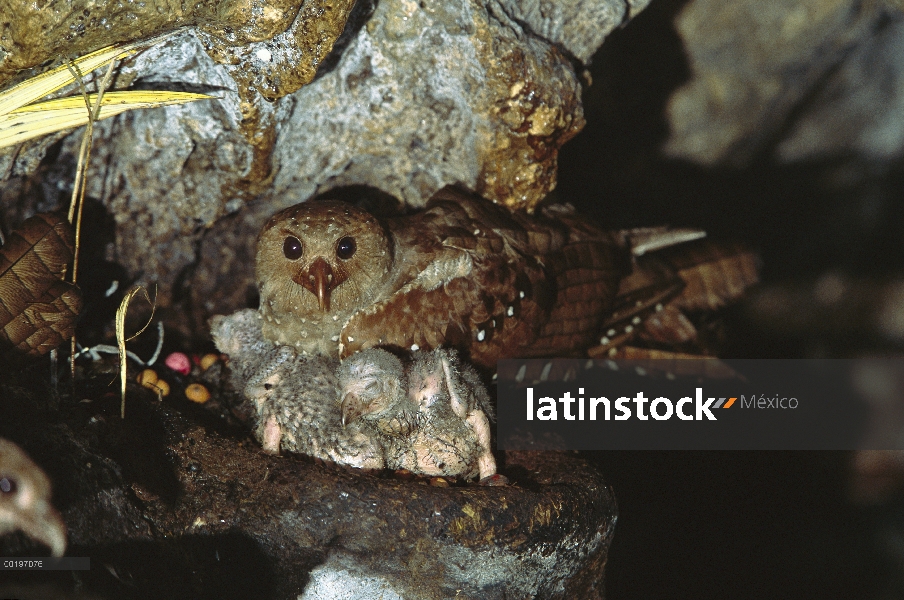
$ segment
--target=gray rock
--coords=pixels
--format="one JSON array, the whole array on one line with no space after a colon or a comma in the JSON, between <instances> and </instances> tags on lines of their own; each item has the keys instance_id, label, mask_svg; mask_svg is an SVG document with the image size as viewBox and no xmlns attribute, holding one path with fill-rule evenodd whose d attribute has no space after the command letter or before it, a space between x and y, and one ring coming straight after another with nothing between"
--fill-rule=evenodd
<instances>
[{"instance_id":1,"label":"gray rock","mask_svg":"<svg viewBox=\"0 0 904 600\"><path fill-rule=\"evenodd\" d=\"M623 3L608 3L591 0L539 0L515 1L500 1L496 4L512 19L527 29L551 42L560 44L582 62L588 63L605 38L614 29L634 16L649 4L650 0L628 0Z\"/></svg>"},{"instance_id":2,"label":"gray rock","mask_svg":"<svg viewBox=\"0 0 904 600\"><path fill-rule=\"evenodd\" d=\"M742 165L758 152L770 152L778 143L780 160L791 161L854 153L886 158L901 156L904 145L904 114L900 109L904 96L901 74L904 69L904 53L900 52L903 16L895 2L862 3L849 0L826 2L819 0L764 2L753 0L725 3L714 0L695 0L684 7L675 24L685 44L692 74L691 80L671 96L667 111L672 134L665 147L667 154L705 164L728 163Z\"/></svg>"},{"instance_id":3,"label":"gray rock","mask_svg":"<svg viewBox=\"0 0 904 600\"><path fill-rule=\"evenodd\" d=\"M319 21L289 18L290 8L281 3L277 12L288 33L273 33L273 39L223 23L188 29L122 66L116 85L209 89L220 99L122 115L97 125L87 193L103 202L116 221L115 244L107 254L142 284L159 284L158 308L165 309L184 298L179 310L190 313L190 325L170 323L188 333L200 332L208 316L242 307L253 294L253 277L247 251L267 215L338 185L372 185L416 206L442 186L456 182L511 207L531 208L555 187L558 149L584 126L578 79L564 50L585 61L611 30L645 6L645 1L596 0L526 3L473 0L410 2L406 0L381 0L363 27L346 31L341 50L308 86L285 83L287 63L297 59L302 71L321 64L317 56L291 55L288 38ZM43 145L0 151L0 177L32 172L46 149ZM57 162L71 164L80 140L80 130L67 138ZM6 54L3 65L35 64L42 52ZM63 169L53 172L49 186L65 194L73 174ZM365 1L356 22L360 26L370 5ZM279 30L273 22L262 32ZM6 185L24 185L18 178Z\"/></svg>"},{"instance_id":4,"label":"gray rock","mask_svg":"<svg viewBox=\"0 0 904 600\"><path fill-rule=\"evenodd\" d=\"M781 159L787 162L828 157L854 153L868 160L890 161L904 157L904 17L890 22L858 45L818 88L810 109L805 112L782 141L778 149Z\"/></svg>"}]
</instances>

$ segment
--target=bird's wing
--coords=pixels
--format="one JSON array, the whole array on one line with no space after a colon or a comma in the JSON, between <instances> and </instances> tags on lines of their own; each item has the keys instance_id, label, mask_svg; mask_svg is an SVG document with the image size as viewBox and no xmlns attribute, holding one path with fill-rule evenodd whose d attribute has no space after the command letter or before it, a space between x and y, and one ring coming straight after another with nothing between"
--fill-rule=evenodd
<instances>
[{"instance_id":1,"label":"bird's wing","mask_svg":"<svg viewBox=\"0 0 904 600\"><path fill-rule=\"evenodd\" d=\"M668 262L676 270L678 275L686 284L681 294L674 302L677 307L687 311L717 310L740 298L748 288L759 281L759 258L750 248L740 243L722 243L706 239L668 248L656 253L660 258Z\"/></svg>"},{"instance_id":2,"label":"bird's wing","mask_svg":"<svg viewBox=\"0 0 904 600\"><path fill-rule=\"evenodd\" d=\"M445 345L457 347L467 352L474 362L495 367L495 360L536 338L552 297L544 267L537 259L520 251L530 243L530 234L505 214L466 199L461 203L440 195L431 200L426 211L391 225L395 240L396 260L400 262L399 285L387 298L353 315L340 334L341 356L347 356L360 349L375 346L393 346L408 349L430 349Z\"/></svg>"},{"instance_id":3,"label":"bird's wing","mask_svg":"<svg viewBox=\"0 0 904 600\"><path fill-rule=\"evenodd\" d=\"M626 250L611 240L603 237L569 242L559 251L545 258L548 271L554 274L555 299L548 318L544 324L540 334L531 346L517 355L521 356L557 356L572 355L583 350L594 342L603 319L611 310L620 280L626 271Z\"/></svg>"}]
</instances>

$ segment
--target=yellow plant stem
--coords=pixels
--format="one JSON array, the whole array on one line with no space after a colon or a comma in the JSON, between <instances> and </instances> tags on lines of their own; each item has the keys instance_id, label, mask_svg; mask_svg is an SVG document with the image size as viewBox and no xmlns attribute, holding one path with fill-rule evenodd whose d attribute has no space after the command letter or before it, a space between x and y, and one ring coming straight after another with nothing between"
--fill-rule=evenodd
<instances>
[{"instance_id":1,"label":"yellow plant stem","mask_svg":"<svg viewBox=\"0 0 904 600\"><path fill-rule=\"evenodd\" d=\"M150 324L153 318L156 305L155 301L151 300L145 288L139 285L133 285L126 293L116 313L115 326L118 349L119 349L121 389L121 418L125 419L125 407L127 374L126 351L126 342L132 340L143 332ZM152 309L152 313L147 322L137 333L126 339L125 336L125 321L128 307L133 297L140 292L143 292L145 297L150 304Z\"/></svg>"}]
</instances>

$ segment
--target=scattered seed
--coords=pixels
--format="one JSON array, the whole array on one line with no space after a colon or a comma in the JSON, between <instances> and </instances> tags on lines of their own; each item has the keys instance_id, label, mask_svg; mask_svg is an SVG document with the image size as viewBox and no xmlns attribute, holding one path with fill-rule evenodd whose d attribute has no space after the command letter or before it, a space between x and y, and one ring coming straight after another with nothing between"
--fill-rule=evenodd
<instances>
[{"instance_id":1,"label":"scattered seed","mask_svg":"<svg viewBox=\"0 0 904 600\"><path fill-rule=\"evenodd\" d=\"M139 374L137 378L137 382L144 387L154 389L154 385L158 380L158 376L156 372L152 369L145 369Z\"/></svg>"},{"instance_id":2,"label":"scattered seed","mask_svg":"<svg viewBox=\"0 0 904 600\"><path fill-rule=\"evenodd\" d=\"M186 397L193 402L201 404L206 403L211 397L211 395L207 388L203 385L198 383L192 383L186 387L185 392Z\"/></svg>"},{"instance_id":3,"label":"scattered seed","mask_svg":"<svg viewBox=\"0 0 904 600\"><path fill-rule=\"evenodd\" d=\"M181 352L174 352L169 354L165 360L166 366L175 371L183 375L187 375L191 369L191 362L188 356Z\"/></svg>"},{"instance_id":4,"label":"scattered seed","mask_svg":"<svg viewBox=\"0 0 904 600\"><path fill-rule=\"evenodd\" d=\"M166 381L162 379L158 379L150 389L156 390L158 394L161 398L168 396L170 392L170 386Z\"/></svg>"},{"instance_id":5,"label":"scattered seed","mask_svg":"<svg viewBox=\"0 0 904 600\"><path fill-rule=\"evenodd\" d=\"M208 369L219 361L219 355L211 353L203 356L200 361L200 366L203 371Z\"/></svg>"}]
</instances>

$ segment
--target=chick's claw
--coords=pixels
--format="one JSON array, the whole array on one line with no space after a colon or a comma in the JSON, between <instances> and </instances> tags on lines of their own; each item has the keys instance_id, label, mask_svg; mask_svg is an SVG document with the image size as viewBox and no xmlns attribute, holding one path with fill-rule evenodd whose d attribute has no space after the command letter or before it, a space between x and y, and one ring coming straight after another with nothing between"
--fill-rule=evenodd
<instances>
[{"instance_id":1,"label":"chick's claw","mask_svg":"<svg viewBox=\"0 0 904 600\"><path fill-rule=\"evenodd\" d=\"M482 478L478 481L478 485L495 487L496 486L506 486L510 484L509 479L500 473L496 473Z\"/></svg>"}]
</instances>

